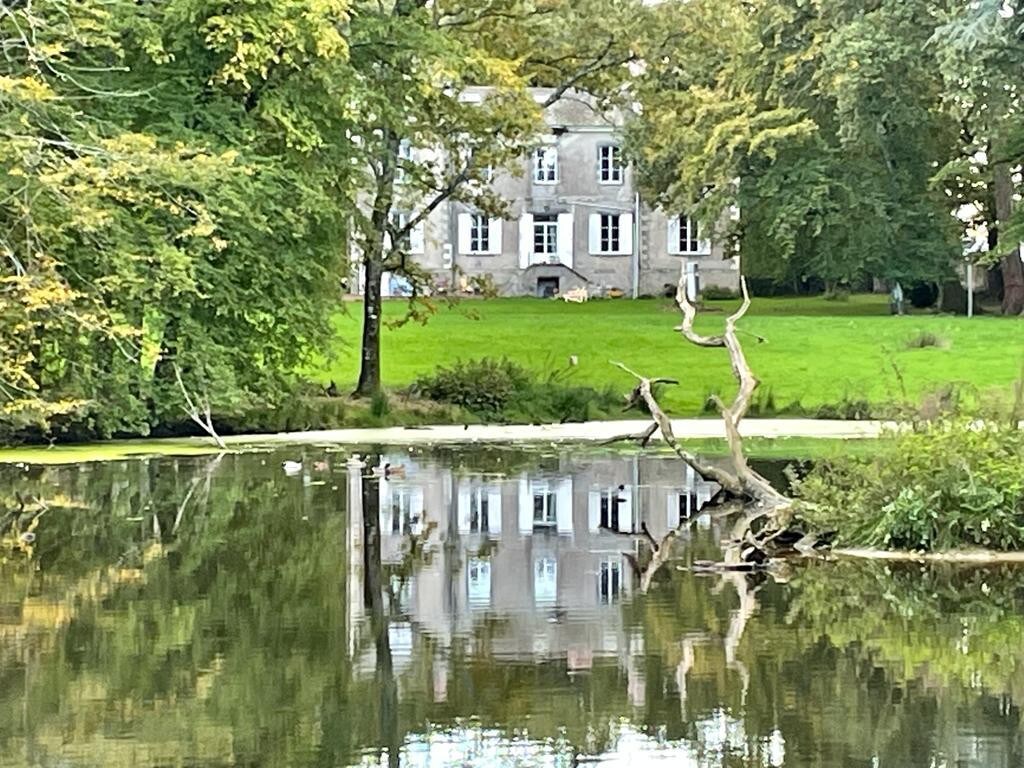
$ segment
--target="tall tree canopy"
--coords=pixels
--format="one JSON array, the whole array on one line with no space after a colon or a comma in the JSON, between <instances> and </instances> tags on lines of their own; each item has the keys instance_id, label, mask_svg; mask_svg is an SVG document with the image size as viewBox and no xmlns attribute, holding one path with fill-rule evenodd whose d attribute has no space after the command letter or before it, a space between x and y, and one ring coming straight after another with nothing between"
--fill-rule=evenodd
<instances>
[{"instance_id":1,"label":"tall tree canopy","mask_svg":"<svg viewBox=\"0 0 1024 768\"><path fill-rule=\"evenodd\" d=\"M959 151L948 158L938 178L956 193L956 200L977 210L976 219L988 226L990 247L988 261L994 268L990 274L1002 292L1002 310L1008 314L1024 314L1024 264L1021 260L1020 242L1024 239L1024 211L1019 203L1022 190L1021 171L1024 155L1024 5L1017 0L981 0L977 2L956 4L938 27L931 42L938 55L939 68L945 79L947 109L960 125Z\"/></svg>"},{"instance_id":2,"label":"tall tree canopy","mask_svg":"<svg viewBox=\"0 0 1024 768\"><path fill-rule=\"evenodd\" d=\"M0 410L4 431L59 431L66 423L91 434L145 433L153 424L180 420L184 389L208 397L222 413L244 402L277 397L315 338L325 335L343 255L350 173L343 128L349 121L342 97L349 48L340 31L347 20L345 3L338 0L234 3L190 0L147 3L37 1L0 7L0 38L6 55L0 62L0 251Z\"/></svg>"},{"instance_id":3,"label":"tall tree canopy","mask_svg":"<svg viewBox=\"0 0 1024 768\"><path fill-rule=\"evenodd\" d=\"M632 144L646 185L667 207L694 212L722 231L721 212L728 205L738 206L742 215L727 232L741 240L746 273L793 285L813 277L832 285L869 275L893 279L940 280L951 273L961 239L946 190L933 179L938 167L958 149L958 123L944 106L945 86L930 39L944 19L943 4L925 1L763 0L722 8L720 3L696 1L662 3L658 8L665 25L685 29L671 55L649 63L637 86L643 113L632 129Z\"/></svg>"}]
</instances>

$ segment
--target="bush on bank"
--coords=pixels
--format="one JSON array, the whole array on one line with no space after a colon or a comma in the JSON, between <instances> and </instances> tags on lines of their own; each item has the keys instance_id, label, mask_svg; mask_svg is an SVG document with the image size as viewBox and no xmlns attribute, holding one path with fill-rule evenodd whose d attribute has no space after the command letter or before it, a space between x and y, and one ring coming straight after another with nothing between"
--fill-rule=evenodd
<instances>
[{"instance_id":1,"label":"bush on bank","mask_svg":"<svg viewBox=\"0 0 1024 768\"><path fill-rule=\"evenodd\" d=\"M583 421L605 418L622 407L622 395L609 388L602 389L571 384L572 369L556 369L539 376L507 358L485 358L461 361L449 366L438 367L434 373L422 376L414 382L410 391L417 396L464 409L480 420L491 422L517 422L521 423Z\"/></svg>"},{"instance_id":2,"label":"bush on bank","mask_svg":"<svg viewBox=\"0 0 1024 768\"><path fill-rule=\"evenodd\" d=\"M805 515L819 525L838 528L841 544L902 550L931 551L978 547L1005 551L1024 549L1024 432L1006 422L959 417L948 417L887 436L878 441L878 450L868 457L846 457L820 462L795 486L798 497L809 506Z\"/></svg>"}]
</instances>

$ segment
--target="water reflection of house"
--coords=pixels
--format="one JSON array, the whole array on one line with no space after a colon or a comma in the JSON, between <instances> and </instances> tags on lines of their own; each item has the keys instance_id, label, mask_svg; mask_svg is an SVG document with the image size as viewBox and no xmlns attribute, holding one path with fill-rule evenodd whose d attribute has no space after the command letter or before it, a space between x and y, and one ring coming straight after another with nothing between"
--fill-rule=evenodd
<instances>
[{"instance_id":1,"label":"water reflection of house","mask_svg":"<svg viewBox=\"0 0 1024 768\"><path fill-rule=\"evenodd\" d=\"M447 645L467 637L477 623L487 618L509 619L488 634L489 654L509 659L562 658L572 668L589 668L595 656L628 656L635 639L621 621L621 612L613 605L635 587L635 578L625 552L634 552L636 539L627 535L646 525L653 535L661 536L698 511L718 488L701 480L675 460L655 457L552 459L540 467L511 477L477 474L456 474L444 466L402 458L404 478L380 479L379 516L382 563L395 567L405 562L412 537L421 537L429 560L415 564L392 590L404 620L394 625L393 650L405 650L413 641L413 627Z\"/></svg>"}]
</instances>

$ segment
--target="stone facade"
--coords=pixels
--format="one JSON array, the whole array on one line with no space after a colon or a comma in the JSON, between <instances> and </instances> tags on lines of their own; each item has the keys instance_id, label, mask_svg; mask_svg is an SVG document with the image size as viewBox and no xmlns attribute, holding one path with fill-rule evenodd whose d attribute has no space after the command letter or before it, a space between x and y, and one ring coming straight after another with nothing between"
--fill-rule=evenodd
<instances>
[{"instance_id":1,"label":"stone facade","mask_svg":"<svg viewBox=\"0 0 1024 768\"><path fill-rule=\"evenodd\" d=\"M683 258L696 265L701 285L738 290L737 260L726 257L721 246L690 230L692 223L647 205L638 192L632 169L617 162L621 116L600 114L584 95L575 93L545 111L548 133L541 138L537 151L522 159L522 168L494 173L492 188L509 204L504 220L474 217L476 212L455 201L438 207L411 239L412 256L433 274L439 285L464 287L468 278L487 276L501 295L549 295L583 287L594 297L617 291L626 296L660 295L677 283ZM402 280L385 275L384 295L401 294ZM487 88L467 90L466 100L484 99ZM541 102L549 95L545 89L536 89L535 96Z\"/></svg>"}]
</instances>

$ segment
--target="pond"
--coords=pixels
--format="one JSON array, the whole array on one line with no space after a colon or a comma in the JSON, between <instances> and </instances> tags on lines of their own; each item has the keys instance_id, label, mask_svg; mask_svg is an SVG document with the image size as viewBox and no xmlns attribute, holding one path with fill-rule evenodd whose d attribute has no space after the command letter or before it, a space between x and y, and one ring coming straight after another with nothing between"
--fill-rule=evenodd
<instances>
[{"instance_id":1,"label":"pond","mask_svg":"<svg viewBox=\"0 0 1024 768\"><path fill-rule=\"evenodd\" d=\"M768 574L701 575L687 567L696 560L717 559L730 525L701 508L714 490L671 458L584 450L530 452L508 448L381 450L360 466L342 451L309 447L271 453L139 460L57 467L0 467L0 504L23 533L41 510L36 526L0 568L0 766L693 766L1007 767L1024 765L1020 704L1024 697L1024 570L806 561ZM644 556L635 531L643 522L655 537L683 524L675 555L643 593L635 563ZM759 468L783 483L780 464Z\"/></svg>"}]
</instances>

